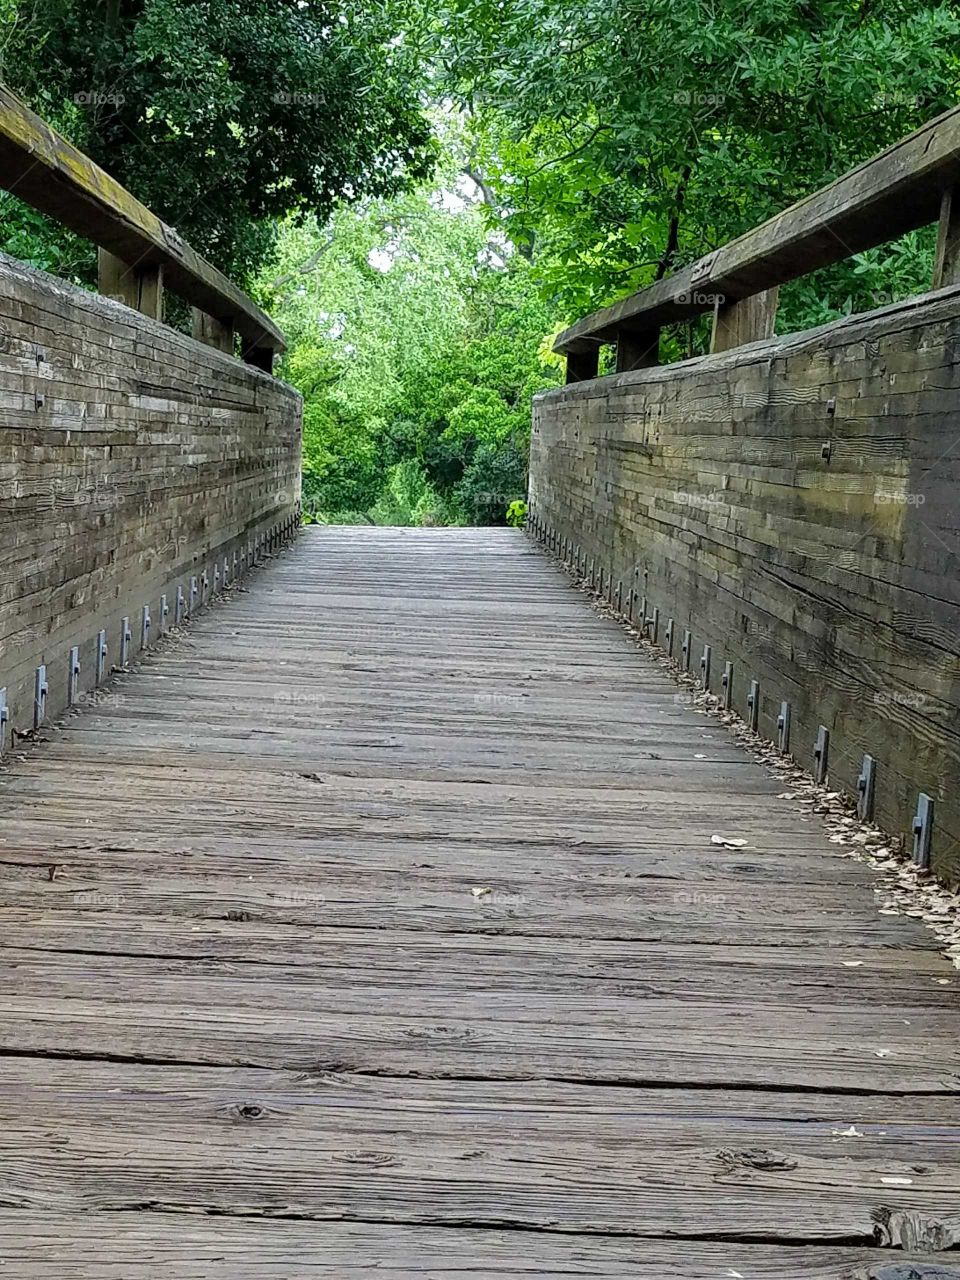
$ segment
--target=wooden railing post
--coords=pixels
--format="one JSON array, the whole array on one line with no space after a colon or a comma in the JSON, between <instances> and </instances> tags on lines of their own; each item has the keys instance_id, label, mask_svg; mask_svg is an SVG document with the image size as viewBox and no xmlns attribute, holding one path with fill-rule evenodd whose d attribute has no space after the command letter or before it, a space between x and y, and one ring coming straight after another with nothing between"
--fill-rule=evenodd
<instances>
[{"instance_id":1,"label":"wooden railing post","mask_svg":"<svg viewBox=\"0 0 960 1280\"><path fill-rule=\"evenodd\" d=\"M163 265L153 264L133 267L101 247L98 252L98 285L100 293L118 300L148 316L159 321L163 320Z\"/></svg>"},{"instance_id":2,"label":"wooden railing post","mask_svg":"<svg viewBox=\"0 0 960 1280\"><path fill-rule=\"evenodd\" d=\"M616 348L616 373L655 367L659 364L659 329L636 329L625 327L618 330Z\"/></svg>"},{"instance_id":3,"label":"wooden railing post","mask_svg":"<svg viewBox=\"0 0 960 1280\"><path fill-rule=\"evenodd\" d=\"M234 328L229 321L221 320L198 309L192 308L192 336L200 342L232 355L234 351Z\"/></svg>"},{"instance_id":4,"label":"wooden railing post","mask_svg":"<svg viewBox=\"0 0 960 1280\"><path fill-rule=\"evenodd\" d=\"M714 352L726 351L739 346L773 336L780 287L776 286L736 302L715 307L710 350Z\"/></svg>"},{"instance_id":5,"label":"wooden railing post","mask_svg":"<svg viewBox=\"0 0 960 1280\"><path fill-rule=\"evenodd\" d=\"M938 235L932 283L932 288L936 289L953 284L960 283L960 199L954 200L954 188L947 188L943 193L941 200Z\"/></svg>"}]
</instances>

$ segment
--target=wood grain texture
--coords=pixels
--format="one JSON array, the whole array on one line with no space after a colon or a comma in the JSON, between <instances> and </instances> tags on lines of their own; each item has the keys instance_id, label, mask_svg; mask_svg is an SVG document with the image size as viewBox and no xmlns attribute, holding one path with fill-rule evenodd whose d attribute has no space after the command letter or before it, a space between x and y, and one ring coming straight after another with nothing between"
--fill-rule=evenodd
<instances>
[{"instance_id":1,"label":"wood grain texture","mask_svg":"<svg viewBox=\"0 0 960 1280\"><path fill-rule=\"evenodd\" d=\"M922 1280L960 1277L960 1075L955 1036L960 985L917 922L876 912L869 872L830 846L818 821L779 796L781 784L684 700L615 625L589 610L554 566L513 530L310 529L258 577L116 681L113 701L70 716L0 775L0 1262L21 1280L300 1280L304 1277L626 1277L887 1280L883 1266L912 1262ZM716 832L747 840L739 849L713 844Z\"/></svg>"},{"instance_id":2,"label":"wood grain texture","mask_svg":"<svg viewBox=\"0 0 960 1280\"><path fill-rule=\"evenodd\" d=\"M531 509L548 542L565 537L611 581L627 582L681 632L691 629L696 657L709 643L717 678L728 660L734 667L733 707L744 716L751 679L760 682L759 731L773 741L781 702L792 704L791 753L808 769L820 724L830 730L830 783L854 794L864 753L877 761L876 817L893 835L908 839L921 790L937 800L932 866L947 880L960 882L960 811L956 781L960 773L960 542L955 497L960 471L956 458L960 291L955 288L813 331L650 371L621 375L544 394L536 401L531 463Z\"/></svg>"},{"instance_id":3,"label":"wood grain texture","mask_svg":"<svg viewBox=\"0 0 960 1280\"><path fill-rule=\"evenodd\" d=\"M47 669L46 719L58 715L67 704L69 650L79 648L78 695L94 702L106 695L96 682L98 632L107 632L106 672L122 665L122 618L130 619L129 664L141 650L143 608L150 610L150 644L177 621L177 588L184 592L184 613L196 613L223 588L225 571L231 583L262 557L271 533L292 534L299 493L301 398L289 387L129 309L0 256L0 689L6 689L10 718L5 741L34 727L34 681L37 665ZM199 589L191 605L190 583L196 577Z\"/></svg>"},{"instance_id":4,"label":"wood grain texture","mask_svg":"<svg viewBox=\"0 0 960 1280\"><path fill-rule=\"evenodd\" d=\"M50 1212L31 1226L25 1214L0 1210L0 1261L10 1273L33 1280L235 1280L367 1280L372 1274L387 1280L512 1280L522 1276L541 1280L722 1280L735 1271L752 1280L958 1280L960 1270L948 1254L921 1256L914 1269L897 1271L888 1251L829 1247L784 1249L777 1246L536 1233L494 1229L456 1230L419 1226L244 1219L150 1212L87 1215Z\"/></svg>"}]
</instances>

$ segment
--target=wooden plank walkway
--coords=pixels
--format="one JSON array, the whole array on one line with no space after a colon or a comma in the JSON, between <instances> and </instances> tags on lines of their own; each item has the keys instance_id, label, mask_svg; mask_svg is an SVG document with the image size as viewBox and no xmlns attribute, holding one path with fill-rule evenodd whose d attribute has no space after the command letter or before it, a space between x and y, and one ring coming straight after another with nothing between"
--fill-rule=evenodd
<instances>
[{"instance_id":1,"label":"wooden plank walkway","mask_svg":"<svg viewBox=\"0 0 960 1280\"><path fill-rule=\"evenodd\" d=\"M4 773L0 787L0 1275L25 1280L302 1280L306 1277L578 1277L735 1279L960 1277L960 1133L957 976L918 923L876 911L869 870L839 852L720 724L688 708L660 669L586 604L556 567L513 530L313 529L243 590L205 614ZM711 844L715 832L747 839L744 849Z\"/></svg>"}]
</instances>

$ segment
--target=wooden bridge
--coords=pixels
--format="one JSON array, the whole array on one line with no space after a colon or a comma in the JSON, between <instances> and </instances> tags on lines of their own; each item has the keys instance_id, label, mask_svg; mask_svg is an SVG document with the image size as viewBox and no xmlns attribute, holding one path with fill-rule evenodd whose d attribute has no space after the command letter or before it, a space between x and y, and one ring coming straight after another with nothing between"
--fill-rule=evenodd
<instances>
[{"instance_id":1,"label":"wooden bridge","mask_svg":"<svg viewBox=\"0 0 960 1280\"><path fill-rule=\"evenodd\" d=\"M527 530L299 529L300 397L271 374L284 340L267 316L128 193L0 88L0 182L99 245L101 297L0 259L0 1280L344 1280L364 1276L657 1280L960 1280L958 974L918 916L879 906L863 845L911 831L919 869L960 880L960 549L954 462L960 338L960 111L953 112L764 227L560 335L570 383L536 402ZM773 337L776 288L798 274L939 216L936 292L801 336ZM713 308L713 354L657 369L660 328ZM891 833L834 819L828 781ZM165 289L193 308L191 336L165 325ZM613 343L616 369L602 378L601 347ZM794 785L800 763L825 785Z\"/></svg>"},{"instance_id":2,"label":"wooden bridge","mask_svg":"<svg viewBox=\"0 0 960 1280\"><path fill-rule=\"evenodd\" d=\"M188 631L169 639L3 777L0 1035L0 1261L17 1280L392 1276L797 1277L960 1275L948 1252L960 1241L955 975L920 924L876 910L869 871L845 852L721 724L690 706L664 671L516 531L313 530ZM904 1255L944 1271L891 1269Z\"/></svg>"}]
</instances>

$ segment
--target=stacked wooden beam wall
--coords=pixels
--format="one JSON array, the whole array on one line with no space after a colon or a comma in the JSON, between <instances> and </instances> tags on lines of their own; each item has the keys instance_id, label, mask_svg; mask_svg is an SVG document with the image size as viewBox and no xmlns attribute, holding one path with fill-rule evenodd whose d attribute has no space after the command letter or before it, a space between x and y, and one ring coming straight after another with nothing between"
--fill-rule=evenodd
<instances>
[{"instance_id":1,"label":"stacked wooden beam wall","mask_svg":"<svg viewBox=\"0 0 960 1280\"><path fill-rule=\"evenodd\" d=\"M301 401L296 393L281 382L109 299L86 293L0 255L0 682L8 709L4 746L33 726L36 668L47 668L47 719L67 705L70 649L79 647L81 696L95 685L97 634L107 632L108 668L121 660L121 619L129 618L131 656L143 645L143 608L150 612L149 642L175 622L178 587L189 610L191 582L198 580L194 609L295 529L299 495Z\"/></svg>"},{"instance_id":2,"label":"stacked wooden beam wall","mask_svg":"<svg viewBox=\"0 0 960 1280\"><path fill-rule=\"evenodd\" d=\"M960 880L960 300L955 288L797 336L772 340L674 365L578 383L542 395L535 404L531 468L531 524L548 546L589 574L635 620L659 610L658 643L673 619L673 655L679 658L683 631L691 632L690 667L696 674L704 645L711 646L711 687L718 691L725 662L733 664L732 706L746 717L750 680L760 681L759 731L774 741L782 702L791 704L790 753L810 769L819 726L829 729L829 781L854 795L865 753L876 760L875 817L908 841L920 791L936 800L932 861L936 872Z\"/></svg>"}]
</instances>

